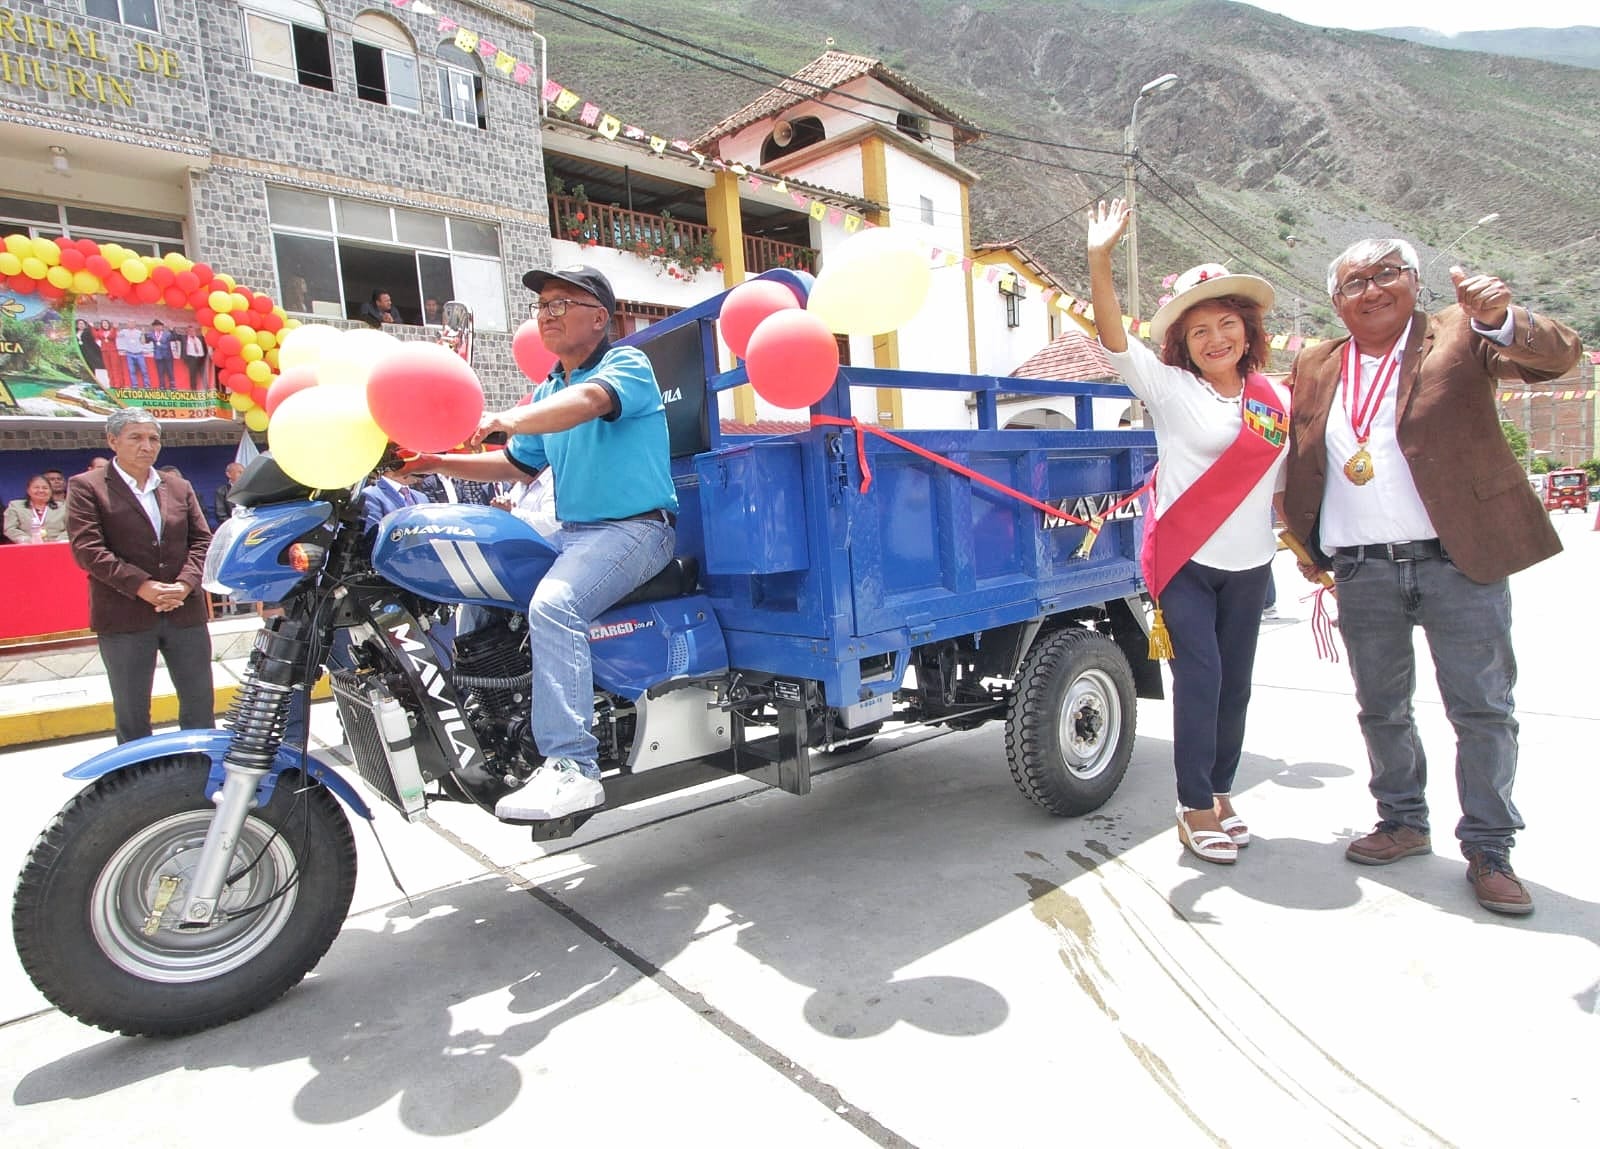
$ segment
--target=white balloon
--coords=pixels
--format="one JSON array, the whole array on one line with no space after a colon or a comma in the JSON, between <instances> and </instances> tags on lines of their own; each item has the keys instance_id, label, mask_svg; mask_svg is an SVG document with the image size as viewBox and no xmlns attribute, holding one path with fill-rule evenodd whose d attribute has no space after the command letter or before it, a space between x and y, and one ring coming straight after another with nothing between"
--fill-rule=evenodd
<instances>
[{"instance_id":1,"label":"white balloon","mask_svg":"<svg viewBox=\"0 0 1600 1149\"><path fill-rule=\"evenodd\" d=\"M836 334L877 335L897 330L922 309L931 285L931 248L909 229L878 227L856 233L837 248L824 254L821 269L807 301L807 310L817 314Z\"/></svg>"},{"instance_id":2,"label":"white balloon","mask_svg":"<svg viewBox=\"0 0 1600 1149\"><path fill-rule=\"evenodd\" d=\"M279 344L279 370L283 371L295 366L317 364L325 349L343 334L340 329L325 325L309 324L295 328L284 335Z\"/></svg>"},{"instance_id":3,"label":"white balloon","mask_svg":"<svg viewBox=\"0 0 1600 1149\"><path fill-rule=\"evenodd\" d=\"M403 346L402 342L393 336L376 329L362 328L340 332L337 340L331 342L324 350L316 366L319 385L365 387L374 366L383 359L399 351Z\"/></svg>"}]
</instances>

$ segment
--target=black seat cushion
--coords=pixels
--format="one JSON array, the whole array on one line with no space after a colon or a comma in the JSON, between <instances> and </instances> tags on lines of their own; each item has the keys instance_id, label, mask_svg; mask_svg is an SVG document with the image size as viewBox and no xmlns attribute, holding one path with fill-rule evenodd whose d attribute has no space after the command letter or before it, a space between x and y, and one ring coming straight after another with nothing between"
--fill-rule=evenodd
<instances>
[{"instance_id":1,"label":"black seat cushion","mask_svg":"<svg viewBox=\"0 0 1600 1149\"><path fill-rule=\"evenodd\" d=\"M698 559L692 556L674 556L667 565L639 587L618 601L615 605L620 606L688 595L696 590L698 579Z\"/></svg>"}]
</instances>

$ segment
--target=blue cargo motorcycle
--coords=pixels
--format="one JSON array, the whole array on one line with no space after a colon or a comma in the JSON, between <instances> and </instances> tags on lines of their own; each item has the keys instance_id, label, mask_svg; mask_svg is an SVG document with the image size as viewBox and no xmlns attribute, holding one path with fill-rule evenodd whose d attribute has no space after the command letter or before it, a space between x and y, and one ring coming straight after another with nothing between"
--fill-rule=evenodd
<instances>
[{"instance_id":1,"label":"blue cargo motorcycle","mask_svg":"<svg viewBox=\"0 0 1600 1149\"><path fill-rule=\"evenodd\" d=\"M284 613L265 624L222 730L169 732L118 747L77 766L69 776L93 780L42 833L19 880L13 917L17 948L28 974L51 1001L88 1024L129 1034L174 1035L207 1028L258 1010L292 987L319 961L342 928L357 870L353 836L341 804L370 819L368 804L338 773L284 734L326 665L354 769L370 788L409 819L421 816L429 800L467 801L488 811L543 761L528 731L530 662L523 606L557 551L517 517L487 506L428 504L401 508L364 531L361 490L317 494L295 484L264 454L233 489L240 511L218 529L206 563L206 588L242 601L281 602ZM649 769L728 747L727 656L715 614L696 588L695 561L679 558L593 623L596 728L611 806L687 783L680 772L651 788ZM453 640L455 607L484 607L487 623ZM590 813L535 826L535 838L568 836Z\"/></svg>"}]
</instances>

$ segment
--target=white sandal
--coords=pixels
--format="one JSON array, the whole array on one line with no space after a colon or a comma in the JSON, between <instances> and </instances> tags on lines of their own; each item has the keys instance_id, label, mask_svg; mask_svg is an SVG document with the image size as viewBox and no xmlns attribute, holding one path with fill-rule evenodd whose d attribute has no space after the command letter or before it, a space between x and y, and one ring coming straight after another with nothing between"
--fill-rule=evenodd
<instances>
[{"instance_id":1,"label":"white sandal","mask_svg":"<svg viewBox=\"0 0 1600 1149\"><path fill-rule=\"evenodd\" d=\"M1184 818L1185 808L1180 805L1176 809L1180 839L1188 850L1203 860L1219 864L1231 864L1237 861L1238 847L1229 834L1220 831L1192 828Z\"/></svg>"},{"instance_id":2,"label":"white sandal","mask_svg":"<svg viewBox=\"0 0 1600 1149\"><path fill-rule=\"evenodd\" d=\"M1220 820L1220 826L1237 847L1242 848L1247 847L1251 841L1251 836L1248 826L1242 818L1235 813ZM1230 794L1214 795L1214 809L1216 808L1215 799L1232 797Z\"/></svg>"}]
</instances>

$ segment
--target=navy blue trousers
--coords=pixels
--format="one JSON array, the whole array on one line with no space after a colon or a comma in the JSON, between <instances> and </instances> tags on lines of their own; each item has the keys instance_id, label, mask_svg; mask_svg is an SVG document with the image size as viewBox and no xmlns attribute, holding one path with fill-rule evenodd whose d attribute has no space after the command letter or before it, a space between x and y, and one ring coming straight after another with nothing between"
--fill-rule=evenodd
<instances>
[{"instance_id":1,"label":"navy blue trousers","mask_svg":"<svg viewBox=\"0 0 1600 1149\"><path fill-rule=\"evenodd\" d=\"M1270 564L1242 571L1219 570L1191 561L1178 570L1160 597L1160 606L1172 643L1174 762L1179 803L1191 809L1210 809L1215 795L1231 792L1241 753L1263 602L1271 570Z\"/></svg>"}]
</instances>

